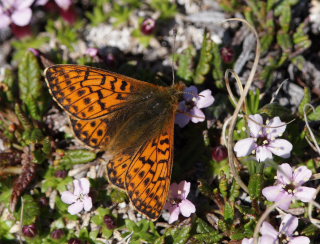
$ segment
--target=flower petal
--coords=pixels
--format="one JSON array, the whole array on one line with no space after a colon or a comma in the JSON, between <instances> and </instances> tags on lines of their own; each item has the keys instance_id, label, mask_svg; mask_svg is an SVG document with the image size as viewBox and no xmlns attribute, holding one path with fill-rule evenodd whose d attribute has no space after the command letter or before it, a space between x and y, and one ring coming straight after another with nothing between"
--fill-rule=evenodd
<instances>
[{"instance_id":1,"label":"flower petal","mask_svg":"<svg viewBox=\"0 0 320 244\"><path fill-rule=\"evenodd\" d=\"M256 157L258 162L263 162L269 159L273 159L271 151L265 146L258 146L256 150Z\"/></svg>"},{"instance_id":2,"label":"flower petal","mask_svg":"<svg viewBox=\"0 0 320 244\"><path fill-rule=\"evenodd\" d=\"M194 123L203 122L205 119L205 115L199 108L195 107L193 107L190 111L190 113L192 117L191 116L191 121Z\"/></svg>"},{"instance_id":3,"label":"flower petal","mask_svg":"<svg viewBox=\"0 0 320 244\"><path fill-rule=\"evenodd\" d=\"M169 198L179 198L179 194L178 193L179 189L179 185L176 183L172 183L170 187L170 194Z\"/></svg>"},{"instance_id":4,"label":"flower petal","mask_svg":"<svg viewBox=\"0 0 320 244\"><path fill-rule=\"evenodd\" d=\"M185 93L183 94L184 98L186 101L190 101L194 99L192 98L196 98L198 95L198 91L197 87L193 86L189 86L191 87L187 87L184 91Z\"/></svg>"},{"instance_id":5,"label":"flower petal","mask_svg":"<svg viewBox=\"0 0 320 244\"><path fill-rule=\"evenodd\" d=\"M270 120L270 122L266 125L272 127L278 127L276 128L264 128L265 132L267 135L269 139L275 138L281 136L284 132L286 128L286 125L283 121L282 123L279 117L274 117L274 118Z\"/></svg>"},{"instance_id":6,"label":"flower petal","mask_svg":"<svg viewBox=\"0 0 320 244\"><path fill-rule=\"evenodd\" d=\"M211 90L207 89L199 93L198 98L196 104L196 105L199 109L208 107L212 105L214 101L214 96L213 98Z\"/></svg>"},{"instance_id":7,"label":"flower petal","mask_svg":"<svg viewBox=\"0 0 320 244\"><path fill-rule=\"evenodd\" d=\"M310 243L310 239L308 237L302 236L297 236L299 237L294 237L290 240L288 244L308 244Z\"/></svg>"},{"instance_id":8,"label":"flower petal","mask_svg":"<svg viewBox=\"0 0 320 244\"><path fill-rule=\"evenodd\" d=\"M91 210L92 206L92 201L91 197L85 196L83 200L84 208L85 211L87 211Z\"/></svg>"},{"instance_id":9,"label":"flower petal","mask_svg":"<svg viewBox=\"0 0 320 244\"><path fill-rule=\"evenodd\" d=\"M0 14L0 20L1 18L0 25L0 29L8 28L10 24L11 20L10 19L7 15L3 14Z\"/></svg>"},{"instance_id":10,"label":"flower petal","mask_svg":"<svg viewBox=\"0 0 320 244\"><path fill-rule=\"evenodd\" d=\"M316 189L309 187L305 187L301 186L296 189L297 192L294 195L296 198L304 202L309 202L316 197Z\"/></svg>"},{"instance_id":11,"label":"flower petal","mask_svg":"<svg viewBox=\"0 0 320 244\"><path fill-rule=\"evenodd\" d=\"M186 103L187 102L183 101L179 103L178 112L176 115L175 122L177 124L182 128L188 124L191 118L190 118L191 116L186 115L187 111Z\"/></svg>"},{"instance_id":12,"label":"flower petal","mask_svg":"<svg viewBox=\"0 0 320 244\"><path fill-rule=\"evenodd\" d=\"M290 214L286 214L282 220L280 225L279 230L280 234L282 232L286 233L287 236L291 236L298 226L298 218L293 216Z\"/></svg>"},{"instance_id":13,"label":"flower petal","mask_svg":"<svg viewBox=\"0 0 320 244\"><path fill-rule=\"evenodd\" d=\"M37 6L41 6L46 5L49 0L37 0L35 4Z\"/></svg>"},{"instance_id":14,"label":"flower petal","mask_svg":"<svg viewBox=\"0 0 320 244\"><path fill-rule=\"evenodd\" d=\"M25 26L29 24L32 16L32 12L30 8L27 8L23 9L14 11L12 15L11 14L11 18L13 22L13 23L19 26Z\"/></svg>"},{"instance_id":15,"label":"flower petal","mask_svg":"<svg viewBox=\"0 0 320 244\"><path fill-rule=\"evenodd\" d=\"M65 191L61 193L61 199L64 203L68 204L72 204L72 203L76 202L77 197L75 195L68 191Z\"/></svg>"},{"instance_id":16,"label":"flower petal","mask_svg":"<svg viewBox=\"0 0 320 244\"><path fill-rule=\"evenodd\" d=\"M183 199L185 200L182 200L179 204L180 211L183 216L188 217L193 213L195 213L196 209L195 210L195 205L190 201L187 199Z\"/></svg>"},{"instance_id":17,"label":"flower petal","mask_svg":"<svg viewBox=\"0 0 320 244\"><path fill-rule=\"evenodd\" d=\"M181 191L182 192L180 198L182 199L186 199L190 191L190 189L191 183L186 181L181 181L178 186L178 191Z\"/></svg>"},{"instance_id":18,"label":"flower petal","mask_svg":"<svg viewBox=\"0 0 320 244\"><path fill-rule=\"evenodd\" d=\"M76 202L68 207L68 212L73 215L78 213L82 211L83 207L83 202L79 201Z\"/></svg>"},{"instance_id":19,"label":"flower petal","mask_svg":"<svg viewBox=\"0 0 320 244\"><path fill-rule=\"evenodd\" d=\"M260 124L263 124L263 119L261 115L257 114L253 115L249 115L248 125L250 132L251 136L255 137L255 138L259 137L259 132L261 131L262 133L262 126ZM258 124L256 123L260 123ZM256 122L253 122L254 121Z\"/></svg>"},{"instance_id":20,"label":"flower petal","mask_svg":"<svg viewBox=\"0 0 320 244\"><path fill-rule=\"evenodd\" d=\"M61 8L64 10L68 10L72 3L72 1L70 0L55 0L56 4Z\"/></svg>"},{"instance_id":21,"label":"flower petal","mask_svg":"<svg viewBox=\"0 0 320 244\"><path fill-rule=\"evenodd\" d=\"M278 233L271 224L265 221L264 221L260 229L260 233L264 236L264 235L272 237L273 239L277 239Z\"/></svg>"},{"instance_id":22,"label":"flower petal","mask_svg":"<svg viewBox=\"0 0 320 244\"><path fill-rule=\"evenodd\" d=\"M258 243L261 244L278 244L278 238L275 238L271 236L267 235L263 235L262 238L261 236Z\"/></svg>"},{"instance_id":23,"label":"flower petal","mask_svg":"<svg viewBox=\"0 0 320 244\"><path fill-rule=\"evenodd\" d=\"M293 196L288 194L285 193L287 192L284 192L282 197L279 197L275 202L279 203L278 204L278 207L282 209L283 210L288 210L290 206L293 199Z\"/></svg>"},{"instance_id":24,"label":"flower petal","mask_svg":"<svg viewBox=\"0 0 320 244\"><path fill-rule=\"evenodd\" d=\"M254 238L249 238L251 239L245 238L244 238L241 243L242 244L254 244Z\"/></svg>"},{"instance_id":25,"label":"flower petal","mask_svg":"<svg viewBox=\"0 0 320 244\"><path fill-rule=\"evenodd\" d=\"M262 194L265 196L268 201L273 201L273 202L277 200L280 194L284 191L281 185L277 185L273 186L266 187L262 190Z\"/></svg>"},{"instance_id":26,"label":"flower petal","mask_svg":"<svg viewBox=\"0 0 320 244\"><path fill-rule=\"evenodd\" d=\"M74 179L76 180L73 180L74 188L74 194L75 196L79 196L82 192L81 185L80 186L80 181L78 179Z\"/></svg>"},{"instance_id":27,"label":"flower petal","mask_svg":"<svg viewBox=\"0 0 320 244\"><path fill-rule=\"evenodd\" d=\"M178 206L173 207L170 211L169 209L170 212L170 215L168 223L170 224L176 221L177 219L178 221L178 215L179 217L180 210Z\"/></svg>"},{"instance_id":28,"label":"flower petal","mask_svg":"<svg viewBox=\"0 0 320 244\"><path fill-rule=\"evenodd\" d=\"M301 185L308 181L312 175L312 171L310 170L305 166L301 166L297 168L296 168L293 173L293 182L297 185Z\"/></svg>"},{"instance_id":29,"label":"flower petal","mask_svg":"<svg viewBox=\"0 0 320 244\"><path fill-rule=\"evenodd\" d=\"M80 186L82 195L83 194L88 194L90 190L90 183L88 179L86 178L82 178L78 181L80 181Z\"/></svg>"},{"instance_id":30,"label":"flower petal","mask_svg":"<svg viewBox=\"0 0 320 244\"><path fill-rule=\"evenodd\" d=\"M272 153L283 158L289 158L290 156L291 151L293 147L293 145L288 141L284 139L277 139L275 140L270 142L267 147Z\"/></svg>"},{"instance_id":31,"label":"flower petal","mask_svg":"<svg viewBox=\"0 0 320 244\"><path fill-rule=\"evenodd\" d=\"M27 8L29 8L32 4L35 1L33 0L15 0L14 5L13 5L15 9L21 10Z\"/></svg>"},{"instance_id":32,"label":"flower petal","mask_svg":"<svg viewBox=\"0 0 320 244\"><path fill-rule=\"evenodd\" d=\"M291 167L288 163L280 164L277 170L277 180L281 183L287 185L292 183L293 177L293 171Z\"/></svg>"},{"instance_id":33,"label":"flower petal","mask_svg":"<svg viewBox=\"0 0 320 244\"><path fill-rule=\"evenodd\" d=\"M252 153L256 146L255 142L253 138L247 138L245 139L240 140L235 144L234 149L235 153L236 152L237 157L243 157L248 155Z\"/></svg>"}]
</instances>

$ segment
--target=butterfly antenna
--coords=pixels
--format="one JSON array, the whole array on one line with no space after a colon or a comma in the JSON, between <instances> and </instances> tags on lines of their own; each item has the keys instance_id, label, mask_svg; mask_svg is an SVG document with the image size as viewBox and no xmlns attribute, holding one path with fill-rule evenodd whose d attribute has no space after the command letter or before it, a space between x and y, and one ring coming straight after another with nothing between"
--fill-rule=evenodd
<instances>
[{"instance_id":1,"label":"butterfly antenna","mask_svg":"<svg viewBox=\"0 0 320 244\"><path fill-rule=\"evenodd\" d=\"M172 67L172 83L175 84L175 75L174 68L175 52L175 47L176 39L177 31L176 26L173 30L173 48L172 52L173 50L172 59L172 64L171 69Z\"/></svg>"}]
</instances>

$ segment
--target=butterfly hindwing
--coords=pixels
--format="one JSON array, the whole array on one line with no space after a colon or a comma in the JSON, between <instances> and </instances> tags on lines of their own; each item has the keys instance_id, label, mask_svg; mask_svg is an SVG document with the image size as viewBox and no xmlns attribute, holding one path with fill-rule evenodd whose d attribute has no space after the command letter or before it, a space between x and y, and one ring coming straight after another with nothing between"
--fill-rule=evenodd
<instances>
[{"instance_id":1,"label":"butterfly hindwing","mask_svg":"<svg viewBox=\"0 0 320 244\"><path fill-rule=\"evenodd\" d=\"M170 184L171 174L173 159L173 134L174 126L172 121L169 126L157 138L151 139L139 154L135 156L127 171L125 181L128 194L131 201L137 210L147 216L151 219L154 220L158 218L166 202Z\"/></svg>"},{"instance_id":2,"label":"butterfly hindwing","mask_svg":"<svg viewBox=\"0 0 320 244\"><path fill-rule=\"evenodd\" d=\"M78 65L56 65L50 67L45 70L46 81L51 93L59 105L69 113L73 117L77 119L87 120L91 120L104 117L108 114L118 110L125 106L128 99L134 92L139 91L140 87L154 86L154 85L121 75L96 68Z\"/></svg>"}]
</instances>

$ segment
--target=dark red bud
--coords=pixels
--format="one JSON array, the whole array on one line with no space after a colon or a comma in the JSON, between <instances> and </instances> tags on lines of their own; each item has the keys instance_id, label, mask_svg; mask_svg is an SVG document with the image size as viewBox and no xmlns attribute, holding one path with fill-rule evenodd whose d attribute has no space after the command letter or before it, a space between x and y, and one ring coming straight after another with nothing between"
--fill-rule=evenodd
<instances>
[{"instance_id":1,"label":"dark red bud","mask_svg":"<svg viewBox=\"0 0 320 244\"><path fill-rule=\"evenodd\" d=\"M58 170L55 172L55 176L59 178L66 178L68 173L66 170Z\"/></svg>"},{"instance_id":2,"label":"dark red bud","mask_svg":"<svg viewBox=\"0 0 320 244\"><path fill-rule=\"evenodd\" d=\"M225 63L231 63L234 59L235 54L233 49L229 47L223 47L221 50L221 54L222 58Z\"/></svg>"},{"instance_id":3,"label":"dark red bud","mask_svg":"<svg viewBox=\"0 0 320 244\"><path fill-rule=\"evenodd\" d=\"M115 220L112 216L108 215L105 215L104 217L104 221L108 229L115 229L117 227L115 221Z\"/></svg>"},{"instance_id":4,"label":"dark red bud","mask_svg":"<svg viewBox=\"0 0 320 244\"><path fill-rule=\"evenodd\" d=\"M152 34L155 30L156 26L156 22L155 20L151 18L148 18L144 20L141 26L141 32L146 35L148 35Z\"/></svg>"},{"instance_id":5,"label":"dark red bud","mask_svg":"<svg viewBox=\"0 0 320 244\"><path fill-rule=\"evenodd\" d=\"M214 147L212 151L212 155L213 159L219 162L223 160L228 157L227 148L224 146L221 145Z\"/></svg>"},{"instance_id":6,"label":"dark red bud","mask_svg":"<svg viewBox=\"0 0 320 244\"><path fill-rule=\"evenodd\" d=\"M54 239L58 239L62 238L65 234L63 229L58 229L54 230L51 234L51 237Z\"/></svg>"},{"instance_id":7,"label":"dark red bud","mask_svg":"<svg viewBox=\"0 0 320 244\"><path fill-rule=\"evenodd\" d=\"M32 225L26 225L22 227L22 232L24 236L32 238L36 236L37 234L37 229L35 224L30 224Z\"/></svg>"},{"instance_id":8,"label":"dark red bud","mask_svg":"<svg viewBox=\"0 0 320 244\"><path fill-rule=\"evenodd\" d=\"M80 239L76 238L73 238L69 240L68 243L69 244L82 244L82 241Z\"/></svg>"}]
</instances>

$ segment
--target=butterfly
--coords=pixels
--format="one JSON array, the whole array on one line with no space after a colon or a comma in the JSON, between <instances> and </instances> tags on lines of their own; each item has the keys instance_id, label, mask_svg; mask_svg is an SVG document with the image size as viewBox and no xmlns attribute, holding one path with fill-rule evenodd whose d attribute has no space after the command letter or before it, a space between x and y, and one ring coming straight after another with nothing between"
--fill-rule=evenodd
<instances>
[{"instance_id":1,"label":"butterfly","mask_svg":"<svg viewBox=\"0 0 320 244\"><path fill-rule=\"evenodd\" d=\"M174 122L179 103L182 99L185 85L181 83L167 87L159 86L105 70L81 65L55 65L45 69L44 73L49 90L55 101L69 114L71 123L75 136L85 144L91 148L111 153L112 159L107 163L106 176L112 184L127 192L130 200L137 210L151 220L158 219L167 199L170 184L173 159L174 137Z\"/></svg>"}]
</instances>

